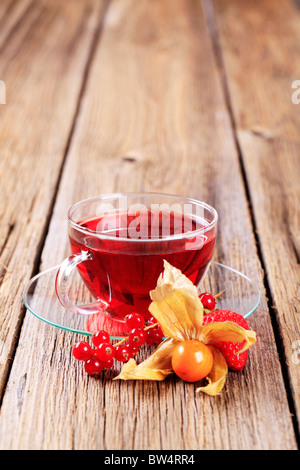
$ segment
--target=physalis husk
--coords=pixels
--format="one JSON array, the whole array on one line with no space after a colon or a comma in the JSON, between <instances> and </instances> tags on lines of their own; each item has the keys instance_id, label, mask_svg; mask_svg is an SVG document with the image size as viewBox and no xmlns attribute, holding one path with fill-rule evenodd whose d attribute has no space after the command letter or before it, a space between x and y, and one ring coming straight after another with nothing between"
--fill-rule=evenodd
<instances>
[{"instance_id":1,"label":"physalis husk","mask_svg":"<svg viewBox=\"0 0 300 470\"><path fill-rule=\"evenodd\" d=\"M114 379L133 380L164 380L166 376L173 373L171 361L173 351L179 342L190 339L198 340L209 346L213 354L213 367L206 378L208 383L195 389L211 395L219 394L224 385L228 371L227 363L219 350L211 345L219 341L245 342L239 353L245 351L256 342L256 332L247 330L232 322L227 321L207 324L203 326L203 307L198 295L196 286L178 269L164 261L164 271L159 277L156 288L150 292L151 302L149 309L159 324L166 338L147 359L139 364L132 358L123 367L119 375Z\"/></svg>"}]
</instances>

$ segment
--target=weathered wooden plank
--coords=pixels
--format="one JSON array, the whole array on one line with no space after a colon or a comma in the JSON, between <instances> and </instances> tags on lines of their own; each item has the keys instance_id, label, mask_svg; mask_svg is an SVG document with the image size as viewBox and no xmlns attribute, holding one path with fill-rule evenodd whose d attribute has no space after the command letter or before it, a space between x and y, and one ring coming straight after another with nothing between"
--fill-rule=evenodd
<instances>
[{"instance_id":1,"label":"weathered wooden plank","mask_svg":"<svg viewBox=\"0 0 300 470\"><path fill-rule=\"evenodd\" d=\"M9 39L9 38L20 25L26 15L29 14L32 7L32 0L16 0L18 1L10 0L2 0L0 7L0 47L3 48L5 41Z\"/></svg>"},{"instance_id":2,"label":"weathered wooden plank","mask_svg":"<svg viewBox=\"0 0 300 470\"><path fill-rule=\"evenodd\" d=\"M287 370L297 416L298 433L300 420L300 378L299 355L300 323L299 314L300 308L299 297L300 211L299 207L300 193L300 164L299 151L300 105L292 102L292 94L296 91L291 84L300 77L299 59L300 37L300 12L298 2L290 1L285 2L265 1L259 2L259 8L255 8L250 0L245 2L216 0L215 5L220 48L223 58L237 136L248 185L258 238L271 295L271 301L275 307L271 313L278 324L280 341L284 348L283 363Z\"/></svg>"},{"instance_id":3,"label":"weathered wooden plank","mask_svg":"<svg viewBox=\"0 0 300 470\"><path fill-rule=\"evenodd\" d=\"M10 26L10 30L6 29L6 35L0 38L1 55L0 60L0 77L6 84L6 105L1 105L0 121L1 157L0 161L1 191L0 213L1 217L0 240L0 296L1 300L0 315L1 358L0 365L0 396L2 393L24 311L21 295L24 280L29 279L33 271L47 224L69 136L72 128L91 47L101 14L103 2L75 2L63 4L53 0L32 2L20 1L4 10L2 21Z\"/></svg>"},{"instance_id":4,"label":"weathered wooden plank","mask_svg":"<svg viewBox=\"0 0 300 470\"><path fill-rule=\"evenodd\" d=\"M161 383L111 381L117 371L109 371L99 380L87 377L81 366L72 359L71 348L77 336L46 326L28 313L25 318L18 347L3 401L0 419L0 440L2 448L61 449L296 449L294 433L268 310L243 181L230 120L223 95L222 86L200 2L188 1L151 1L116 0L110 6L105 21L105 28L96 51L67 157L51 222L42 255L41 270L60 262L69 251L67 238L66 211L71 204L83 198L106 192L150 190L178 193L205 200L216 207L221 218L216 258L246 273L259 284L263 295L261 305L248 323L258 334L258 343L251 352L247 367L241 374L230 373L223 393L215 398L195 394L195 384L184 384L174 376Z\"/></svg>"}]
</instances>

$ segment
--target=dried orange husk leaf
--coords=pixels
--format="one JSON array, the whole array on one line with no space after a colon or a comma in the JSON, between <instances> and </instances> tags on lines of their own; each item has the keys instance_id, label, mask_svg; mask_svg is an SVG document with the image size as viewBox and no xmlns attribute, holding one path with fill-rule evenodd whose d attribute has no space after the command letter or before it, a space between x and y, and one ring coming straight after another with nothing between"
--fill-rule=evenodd
<instances>
[{"instance_id":1,"label":"dried orange husk leaf","mask_svg":"<svg viewBox=\"0 0 300 470\"><path fill-rule=\"evenodd\" d=\"M169 264L167 261L164 261L164 271L158 279L156 288L149 293L152 301L150 305L149 310L158 322L165 336L179 340L192 339L196 339L201 331L203 319L203 307L198 295L196 286L178 269Z\"/></svg>"},{"instance_id":2,"label":"dried orange husk leaf","mask_svg":"<svg viewBox=\"0 0 300 470\"><path fill-rule=\"evenodd\" d=\"M209 374L207 378L208 384L204 386L196 388L196 392L203 392L212 396L215 396L219 394L224 386L226 379L228 371L228 367L225 359L221 352L215 347L209 346L213 354L214 360L212 369Z\"/></svg>"},{"instance_id":3,"label":"dried orange husk leaf","mask_svg":"<svg viewBox=\"0 0 300 470\"><path fill-rule=\"evenodd\" d=\"M134 359L130 359L123 367L119 375L113 379L134 380L156 380L160 381L164 380L166 376L173 373L173 370L171 364L171 359L173 351L178 342L172 338L167 338L162 342L150 356L138 365Z\"/></svg>"},{"instance_id":4,"label":"dried orange husk leaf","mask_svg":"<svg viewBox=\"0 0 300 470\"><path fill-rule=\"evenodd\" d=\"M251 330L247 330L240 326L235 323L228 321L223 322L218 322L207 324L203 326L199 338L197 338L205 344L213 344L220 341L229 341L241 343L245 341L241 349L237 354L239 354L250 348L254 344L256 340L256 333Z\"/></svg>"}]
</instances>

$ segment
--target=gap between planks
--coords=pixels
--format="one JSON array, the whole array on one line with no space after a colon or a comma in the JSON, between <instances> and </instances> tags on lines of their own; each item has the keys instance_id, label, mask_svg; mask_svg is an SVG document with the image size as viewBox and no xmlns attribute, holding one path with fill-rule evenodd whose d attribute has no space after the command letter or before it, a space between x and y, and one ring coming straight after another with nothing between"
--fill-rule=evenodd
<instances>
[{"instance_id":1,"label":"gap between planks","mask_svg":"<svg viewBox=\"0 0 300 470\"><path fill-rule=\"evenodd\" d=\"M220 79L223 91L225 104L227 109L231 125L234 142L238 156L246 196L249 207L249 214L256 245L258 258L262 268L263 276L263 282L266 293L266 298L275 340L279 358L287 396L290 411L291 415L296 439L298 447L300 448L300 426L297 417L296 409L290 384L287 366L287 358L282 344L278 321L276 320L276 316L272 315L272 311L274 308L274 301L266 272L265 264L262 252L260 246L260 240L255 220L253 204L251 198L247 176L242 155L242 151L237 134L237 128L234 115L223 57L222 48L219 37L213 3L213 0L202 0L203 10L208 32L212 43L212 47L220 77ZM294 246L297 256L296 248Z\"/></svg>"}]
</instances>

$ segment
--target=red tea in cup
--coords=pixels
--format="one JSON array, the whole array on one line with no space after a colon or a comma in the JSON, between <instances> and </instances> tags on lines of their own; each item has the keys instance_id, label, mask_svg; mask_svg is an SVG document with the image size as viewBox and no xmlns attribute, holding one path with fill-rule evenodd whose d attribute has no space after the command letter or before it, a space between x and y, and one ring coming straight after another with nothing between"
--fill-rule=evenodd
<instances>
[{"instance_id":1,"label":"red tea in cup","mask_svg":"<svg viewBox=\"0 0 300 470\"><path fill-rule=\"evenodd\" d=\"M111 316L123 319L129 312L140 312L147 318L149 314L148 308L151 302L149 292L155 288L159 276L162 272L164 259L179 269L197 286L203 277L212 258L216 237L217 213L211 206L201 202L176 196L141 193L143 194L113 195L102 196L76 204L69 212L69 235L72 255L63 263L58 274L56 288L58 296L65 307L77 313L94 313L102 311ZM76 305L68 298L67 283L68 275L76 265L85 284L95 300L93 304L82 307Z\"/></svg>"}]
</instances>

